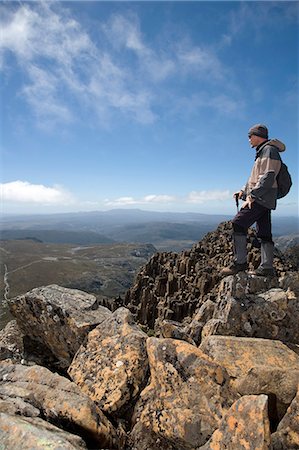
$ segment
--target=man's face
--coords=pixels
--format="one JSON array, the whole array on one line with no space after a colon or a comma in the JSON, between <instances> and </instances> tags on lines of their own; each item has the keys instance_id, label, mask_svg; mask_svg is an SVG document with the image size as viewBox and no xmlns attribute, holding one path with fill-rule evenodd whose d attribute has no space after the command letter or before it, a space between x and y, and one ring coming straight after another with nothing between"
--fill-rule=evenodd
<instances>
[{"instance_id":1,"label":"man's face","mask_svg":"<svg viewBox=\"0 0 299 450\"><path fill-rule=\"evenodd\" d=\"M249 137L249 141L251 146L251 148L253 148L257 147L260 143L264 141L266 139L259 137L261 136L257 136L253 134Z\"/></svg>"}]
</instances>

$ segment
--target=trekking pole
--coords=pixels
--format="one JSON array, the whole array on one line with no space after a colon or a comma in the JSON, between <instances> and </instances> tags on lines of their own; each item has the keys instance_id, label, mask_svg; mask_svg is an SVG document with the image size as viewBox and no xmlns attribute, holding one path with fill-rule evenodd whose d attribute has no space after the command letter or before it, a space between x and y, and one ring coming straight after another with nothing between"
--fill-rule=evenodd
<instances>
[{"instance_id":1,"label":"trekking pole","mask_svg":"<svg viewBox=\"0 0 299 450\"><path fill-rule=\"evenodd\" d=\"M237 194L239 193L235 194L235 199L237 210L238 213L239 211L239 194Z\"/></svg>"}]
</instances>

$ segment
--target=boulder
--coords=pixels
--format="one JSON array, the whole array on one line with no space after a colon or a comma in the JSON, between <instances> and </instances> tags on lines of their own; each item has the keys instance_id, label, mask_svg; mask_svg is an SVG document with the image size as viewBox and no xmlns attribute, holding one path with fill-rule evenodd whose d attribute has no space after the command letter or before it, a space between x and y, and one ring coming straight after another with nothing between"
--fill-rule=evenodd
<instances>
[{"instance_id":1,"label":"boulder","mask_svg":"<svg viewBox=\"0 0 299 450\"><path fill-rule=\"evenodd\" d=\"M186 327L186 331L194 341L197 345L201 342L201 338L202 330L204 326L213 316L215 308L215 303L210 300L206 300L193 317L191 323Z\"/></svg>"},{"instance_id":2,"label":"boulder","mask_svg":"<svg viewBox=\"0 0 299 450\"><path fill-rule=\"evenodd\" d=\"M299 304L298 300L291 291L285 291L279 288L274 288L256 295L245 295L240 298L236 298L229 295L229 291L238 290L238 276L234 277L228 277L230 286L229 290L220 290L217 304L216 304L213 318L208 321L203 328L202 333L202 338L215 334L220 335L255 337L280 340L279 341L297 344L299 343ZM222 287L226 286L224 280Z\"/></svg>"},{"instance_id":3,"label":"boulder","mask_svg":"<svg viewBox=\"0 0 299 450\"><path fill-rule=\"evenodd\" d=\"M271 396L271 419L275 422L282 418L296 393L299 377L299 356L279 341L260 339L225 336L210 336L201 343L199 348L220 366L225 368L231 377L231 382L234 389L241 395L256 394L254 395L265 394Z\"/></svg>"},{"instance_id":4,"label":"boulder","mask_svg":"<svg viewBox=\"0 0 299 450\"><path fill-rule=\"evenodd\" d=\"M78 436L62 430L39 418L35 418L15 416L3 413L0 412L0 448L10 450L8 449L37 450L72 450L87 449L87 448L83 440Z\"/></svg>"},{"instance_id":5,"label":"boulder","mask_svg":"<svg viewBox=\"0 0 299 450\"><path fill-rule=\"evenodd\" d=\"M59 426L64 426L81 435L94 445L94 448L116 448L118 441L114 428L105 416L87 396L83 394L77 386L69 380L57 374L52 373L46 368L38 366L33 366L29 367L18 364L0 364L0 398L2 401L0 404L0 411L11 414L26 414L35 417L39 416L44 418Z\"/></svg>"},{"instance_id":6,"label":"boulder","mask_svg":"<svg viewBox=\"0 0 299 450\"><path fill-rule=\"evenodd\" d=\"M146 383L148 374L148 362L146 350L146 342L147 336L135 323L129 310L125 308L119 308L99 326L89 333L86 343L81 346L68 370L69 376L103 411L120 418L126 410L131 408L132 404Z\"/></svg>"},{"instance_id":7,"label":"boulder","mask_svg":"<svg viewBox=\"0 0 299 450\"><path fill-rule=\"evenodd\" d=\"M146 448L140 440L142 437L137 431L141 426L148 430L152 439L160 438L169 445L183 450L192 449L204 444L219 425L223 416L237 396L232 393L228 385L229 378L226 371L196 347L180 340L168 339L148 338L147 345L151 374L150 383L141 394L140 398L136 405L133 417L134 428L131 434L138 437L138 442L134 442L137 448Z\"/></svg>"},{"instance_id":8,"label":"boulder","mask_svg":"<svg viewBox=\"0 0 299 450\"><path fill-rule=\"evenodd\" d=\"M256 294L267 291L270 289L279 287L279 280L275 277L266 277L256 276L246 272L240 272L240 273L226 277L220 282L218 292L218 299L224 299L228 297L232 297L236 299L242 299L247 296L251 294Z\"/></svg>"},{"instance_id":9,"label":"boulder","mask_svg":"<svg viewBox=\"0 0 299 450\"><path fill-rule=\"evenodd\" d=\"M95 296L76 290L64 288L56 285L51 285L45 287L37 288L23 295L17 297L9 301L11 312L16 319L21 332L37 343L36 346L40 345L49 349L54 356L59 360L59 366L65 370L70 364L74 355L79 348L89 331L95 327L112 314L106 307L98 306Z\"/></svg>"},{"instance_id":10,"label":"boulder","mask_svg":"<svg viewBox=\"0 0 299 450\"><path fill-rule=\"evenodd\" d=\"M250 395L238 399L231 407L223 419L218 429L213 434L209 442L196 450L219 450L223 449L232 450L242 449L251 450L269 450L271 445L269 421L267 411L267 395L254 396Z\"/></svg>"},{"instance_id":11,"label":"boulder","mask_svg":"<svg viewBox=\"0 0 299 450\"><path fill-rule=\"evenodd\" d=\"M273 450L282 450L287 449L289 450L294 449L294 450L299 448L299 385L298 390L296 396L289 407L285 415L279 424L276 432L272 436L272 440Z\"/></svg>"},{"instance_id":12,"label":"boulder","mask_svg":"<svg viewBox=\"0 0 299 450\"><path fill-rule=\"evenodd\" d=\"M23 341L23 335L18 326L16 320L12 320L6 325L4 329L0 330L0 360L8 359L12 359L19 362L22 358L24 350Z\"/></svg>"},{"instance_id":13,"label":"boulder","mask_svg":"<svg viewBox=\"0 0 299 450\"><path fill-rule=\"evenodd\" d=\"M164 319L165 320L156 319L155 331L157 336L167 338L182 340L186 341L195 346L195 343L189 335L189 331L187 327L183 324L178 322L173 321Z\"/></svg>"}]
</instances>

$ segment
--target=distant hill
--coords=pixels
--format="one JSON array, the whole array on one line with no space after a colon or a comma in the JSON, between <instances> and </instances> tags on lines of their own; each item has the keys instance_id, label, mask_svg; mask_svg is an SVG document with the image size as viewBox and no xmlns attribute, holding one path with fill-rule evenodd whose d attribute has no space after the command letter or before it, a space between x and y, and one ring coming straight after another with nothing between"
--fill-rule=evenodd
<instances>
[{"instance_id":1,"label":"distant hill","mask_svg":"<svg viewBox=\"0 0 299 450\"><path fill-rule=\"evenodd\" d=\"M49 243L58 243L83 245L98 244L104 244L113 243L114 240L103 235L94 232L82 231L75 231L53 230L38 230L28 228L30 229L16 229L2 230L0 234L0 240L20 240L29 239L40 242Z\"/></svg>"},{"instance_id":2,"label":"distant hill","mask_svg":"<svg viewBox=\"0 0 299 450\"><path fill-rule=\"evenodd\" d=\"M193 213L155 212L136 209L114 209L116 210L44 215L5 216L0 222L0 226L3 230L1 239L21 239L30 237L50 243L74 243L83 244L118 242L129 242L150 243L154 245L160 250L172 250L179 251L190 246L195 242L201 239L207 232L212 231L222 222L230 220L233 216ZM275 237L292 234L298 232L298 217L285 217L273 216L273 233Z\"/></svg>"},{"instance_id":3,"label":"distant hill","mask_svg":"<svg viewBox=\"0 0 299 450\"><path fill-rule=\"evenodd\" d=\"M275 239L275 244L281 251L285 251L290 248L299 245L299 232L298 234L294 234L281 236Z\"/></svg>"}]
</instances>

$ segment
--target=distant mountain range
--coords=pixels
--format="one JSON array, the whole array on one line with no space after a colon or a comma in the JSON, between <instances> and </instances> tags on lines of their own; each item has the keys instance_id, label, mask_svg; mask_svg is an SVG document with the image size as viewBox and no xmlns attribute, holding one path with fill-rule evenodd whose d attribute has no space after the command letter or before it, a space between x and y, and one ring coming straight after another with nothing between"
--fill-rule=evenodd
<instances>
[{"instance_id":1,"label":"distant mountain range","mask_svg":"<svg viewBox=\"0 0 299 450\"><path fill-rule=\"evenodd\" d=\"M156 212L133 209L114 209L116 210L42 215L5 216L0 220L1 236L2 240L33 238L46 243L74 243L82 245L117 242L129 242L150 243L161 249L172 249L178 251L187 245L191 246L193 242L200 240L206 233L215 229L221 222L230 220L232 216L195 213ZM273 221L273 233L276 237L298 233L298 217L278 217L274 216Z\"/></svg>"}]
</instances>

